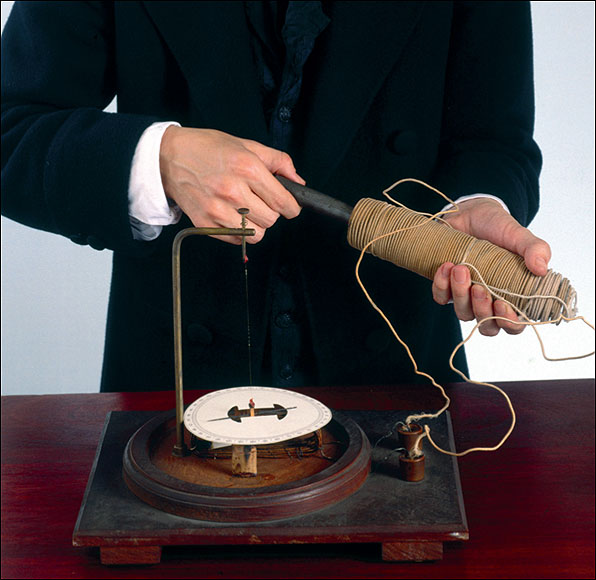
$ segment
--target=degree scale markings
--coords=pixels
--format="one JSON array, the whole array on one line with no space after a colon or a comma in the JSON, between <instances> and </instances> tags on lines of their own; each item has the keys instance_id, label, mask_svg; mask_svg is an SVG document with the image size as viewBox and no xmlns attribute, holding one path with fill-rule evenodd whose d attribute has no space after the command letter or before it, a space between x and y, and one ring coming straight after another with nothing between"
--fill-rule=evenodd
<instances>
[{"instance_id":1,"label":"degree scale markings","mask_svg":"<svg viewBox=\"0 0 596 580\"><path fill-rule=\"evenodd\" d=\"M280 442L311 433L325 426L331 419L331 412L325 405L305 395L281 389L266 387L235 387L212 392L198 399L189 406L184 415L184 423L189 432L201 439L217 443L231 445L261 445ZM237 404L251 399L256 403L252 410L257 421L238 420L223 420L231 418L229 414L236 407L244 420L250 418L250 410L239 409ZM283 421L278 417L284 412Z\"/></svg>"}]
</instances>

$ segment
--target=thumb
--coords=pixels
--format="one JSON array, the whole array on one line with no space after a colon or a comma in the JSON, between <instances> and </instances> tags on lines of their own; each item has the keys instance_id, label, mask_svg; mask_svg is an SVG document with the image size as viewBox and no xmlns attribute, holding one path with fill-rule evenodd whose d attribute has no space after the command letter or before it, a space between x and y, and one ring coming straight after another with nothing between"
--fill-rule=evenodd
<instances>
[{"instance_id":1,"label":"thumb","mask_svg":"<svg viewBox=\"0 0 596 580\"><path fill-rule=\"evenodd\" d=\"M513 241L513 250L524 258L525 263L528 269L536 275L541 276L547 275L548 267L548 263L551 258L551 250L548 243L534 235L526 228L520 225L515 234Z\"/></svg>"},{"instance_id":2,"label":"thumb","mask_svg":"<svg viewBox=\"0 0 596 580\"><path fill-rule=\"evenodd\" d=\"M480 199L472 199L461 203L460 214L455 214L449 221L454 227L481 239L487 240L498 246L522 256L528 269L535 275L544 276L548 270L548 263L551 257L551 250L548 243L534 235L531 231L524 227L499 205L492 200Z\"/></svg>"}]
</instances>

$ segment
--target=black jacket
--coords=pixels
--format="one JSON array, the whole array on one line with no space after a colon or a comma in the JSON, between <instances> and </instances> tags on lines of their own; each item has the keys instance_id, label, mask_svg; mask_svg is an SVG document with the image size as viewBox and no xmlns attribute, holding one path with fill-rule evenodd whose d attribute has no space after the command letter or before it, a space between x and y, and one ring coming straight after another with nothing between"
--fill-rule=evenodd
<instances>
[{"instance_id":1,"label":"black jacket","mask_svg":"<svg viewBox=\"0 0 596 580\"><path fill-rule=\"evenodd\" d=\"M173 383L170 252L173 235L189 221L168 228L153 242L133 241L127 213L127 191L131 159L142 130L156 120L175 120L186 126L213 128L269 144L243 2L127 2L16 2L2 37L2 213L9 218L114 253L102 390L170 389ZM325 2L331 21L318 40L305 68L300 107L296 110L297 144L291 152L297 169L310 186L352 203L365 196L378 197L382 190L401 177L421 178L453 197L482 191L500 196L518 220L526 225L537 211L540 154L533 140L533 90L529 2ZM411 365L377 314L369 306L353 279L357 253L345 242L345 227L305 213L293 221L279 220L260 244L250 248L250 289L255 382L263 357L271 311L268 279L272 274L289 269L302 283L318 384L397 383L414 380ZM183 250L183 295L185 386L214 388L246 383L246 331L238 248L206 237L187 240ZM461 332L451 309L432 303L430 282L369 256L361 273L372 294L411 347L421 369L448 380L447 359ZM444 203L418 187L406 186L394 193L408 205L433 212ZM118 115L101 112L117 93ZM293 252L279 244L284 230Z\"/></svg>"}]
</instances>

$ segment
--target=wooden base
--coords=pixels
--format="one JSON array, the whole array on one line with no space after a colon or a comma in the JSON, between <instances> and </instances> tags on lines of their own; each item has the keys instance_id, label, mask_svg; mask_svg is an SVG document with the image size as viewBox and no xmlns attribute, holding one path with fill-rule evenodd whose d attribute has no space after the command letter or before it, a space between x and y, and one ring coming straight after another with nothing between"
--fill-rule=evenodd
<instances>
[{"instance_id":1,"label":"wooden base","mask_svg":"<svg viewBox=\"0 0 596 580\"><path fill-rule=\"evenodd\" d=\"M244 522L267 521L303 515L323 508L338 502L354 493L365 481L370 469L370 445L366 436L354 421L337 413L323 431L322 440L329 443L324 457L319 453L301 458L293 456L262 459L259 477L239 477L237 472L238 454L233 451L231 459L207 459L194 456L177 457L172 454L175 434L175 416L173 412L152 418L132 436L125 449L123 460L123 473L126 484L135 495L152 506L172 514L200 520L222 522ZM240 455L245 453L244 446L238 446ZM256 446L252 457L256 463ZM243 461L244 471L250 467Z\"/></svg>"},{"instance_id":2,"label":"wooden base","mask_svg":"<svg viewBox=\"0 0 596 580\"><path fill-rule=\"evenodd\" d=\"M382 559L385 561L399 561L422 562L432 560L438 560L442 559L443 551L443 544L440 542L386 542L382 544Z\"/></svg>"},{"instance_id":3,"label":"wooden base","mask_svg":"<svg viewBox=\"0 0 596 580\"><path fill-rule=\"evenodd\" d=\"M386 562L423 562L441 560L443 555L443 542L386 542L381 544L382 552L382 560ZM100 547L100 562L105 565L152 565L159 564L161 560L162 546L129 547L105 547Z\"/></svg>"},{"instance_id":4,"label":"wooden base","mask_svg":"<svg viewBox=\"0 0 596 580\"><path fill-rule=\"evenodd\" d=\"M411 483L399 479L399 453L392 451L398 447L397 435L383 438L398 421L402 420L411 412L361 412L345 413L361 427L372 443L372 462L371 473L359 489L341 501L306 514L273 521L221 522L195 520L159 510L138 499L127 487L121 475L123 452L133 433L156 415L144 412L113 412L108 416L73 536L74 546L95 546L100 548L101 561L106 564L154 564L159 561L161 549L170 546L195 546L200 550L211 546L303 544L376 543L380 549L379 557L386 561L421 561L436 560L442 557L443 543L468 539L468 535L456 459L426 448L426 474L423 481ZM447 449L454 449L449 418L446 413L433 423L433 435L438 444Z\"/></svg>"},{"instance_id":5,"label":"wooden base","mask_svg":"<svg viewBox=\"0 0 596 580\"><path fill-rule=\"evenodd\" d=\"M109 547L105 546L100 548L100 560L103 565L148 565L159 564L161 560L162 546L124 547Z\"/></svg>"}]
</instances>

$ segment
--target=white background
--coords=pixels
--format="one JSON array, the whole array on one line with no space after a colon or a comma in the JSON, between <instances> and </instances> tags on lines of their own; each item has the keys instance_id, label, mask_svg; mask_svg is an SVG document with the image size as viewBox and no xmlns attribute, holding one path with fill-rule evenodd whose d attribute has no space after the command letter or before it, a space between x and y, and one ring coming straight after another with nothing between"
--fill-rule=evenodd
<instances>
[{"instance_id":1,"label":"white background","mask_svg":"<svg viewBox=\"0 0 596 580\"><path fill-rule=\"evenodd\" d=\"M99 386L112 253L78 246L61 237L33 230L2 218L2 394L25 394L98 392ZM544 166L541 181L542 200L539 214L530 228L550 243L553 250L552 268L569 278L578 292L580 314L594 322L594 2L563 2L532 2L534 23L535 75L537 109L535 137L543 152ZM520 336L512 337L505 335L489 339L475 335L467 348L472 379L488 381L594 377L594 358L556 363L543 361L531 328ZM593 350L593 333L585 331L578 325L562 325L544 329L549 352L568 355ZM13 2L2 2L2 28L11 9ZM464 323L464 333L471 329L471 323Z\"/></svg>"}]
</instances>

